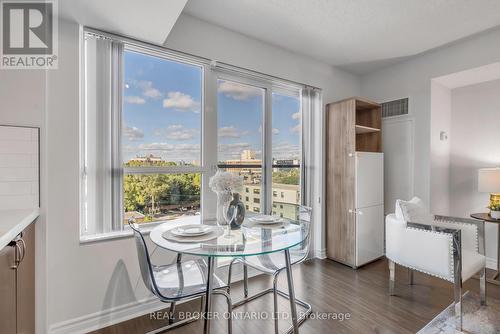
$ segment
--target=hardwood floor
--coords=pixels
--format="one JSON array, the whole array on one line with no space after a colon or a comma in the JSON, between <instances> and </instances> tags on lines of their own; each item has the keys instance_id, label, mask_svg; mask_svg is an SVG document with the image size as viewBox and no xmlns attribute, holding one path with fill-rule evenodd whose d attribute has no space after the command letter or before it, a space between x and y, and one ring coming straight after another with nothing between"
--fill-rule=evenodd
<instances>
[{"instance_id":1,"label":"hardwood floor","mask_svg":"<svg viewBox=\"0 0 500 334\"><path fill-rule=\"evenodd\" d=\"M413 286L407 285L407 270L398 266L396 273L396 296L390 297L388 293L388 276L387 261L381 260L356 270L329 260L312 260L302 264L294 269L295 290L297 297L309 302L313 308L313 316L330 313L330 319L322 320L314 317L307 320L300 328L300 333L415 333L432 319L452 302L452 284L420 273L415 273ZM163 325L161 320L149 320L149 315L93 332L95 334L143 333ZM233 333L274 333L272 319L241 319L241 314L237 313L240 318L233 321ZM235 309L235 312L256 312L269 311L270 318L272 310L272 294ZM203 325L201 320L168 332L176 334L202 333ZM270 279L266 276L259 276L250 279L250 294L270 286ZM220 319L212 321L212 333L227 333L227 325L225 320ZM500 299L500 287L488 283L488 297ZM223 297L215 296L214 310L225 312L226 308ZM239 300L242 292L242 284L237 282L232 290L233 302ZM464 290L478 291L479 280L472 279L464 284ZM332 319L331 312L349 314L351 319ZM279 306L281 311L288 312L289 308L287 300L281 298ZM280 277L280 289L286 291L286 274ZM280 320L280 328L282 332L289 324L290 320Z\"/></svg>"}]
</instances>

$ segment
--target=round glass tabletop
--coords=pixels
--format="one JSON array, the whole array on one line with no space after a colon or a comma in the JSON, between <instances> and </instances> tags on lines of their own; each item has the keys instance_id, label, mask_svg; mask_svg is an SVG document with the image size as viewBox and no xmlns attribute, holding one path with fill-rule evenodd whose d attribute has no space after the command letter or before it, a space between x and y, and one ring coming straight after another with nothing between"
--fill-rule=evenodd
<instances>
[{"instance_id":1,"label":"round glass tabletop","mask_svg":"<svg viewBox=\"0 0 500 334\"><path fill-rule=\"evenodd\" d=\"M221 226L211 225L213 230L210 234L203 236L192 237L193 242L189 242L189 237L180 238L169 231L174 228L171 224L167 223L162 224L154 228L150 233L150 237L153 243L162 248L175 252L199 256L230 257L241 257L257 255L276 252L291 248L300 244L305 240L309 231L308 222L284 219L282 223L276 224L266 225L258 223L252 218L246 218L240 229L230 230L225 226Z\"/></svg>"}]
</instances>

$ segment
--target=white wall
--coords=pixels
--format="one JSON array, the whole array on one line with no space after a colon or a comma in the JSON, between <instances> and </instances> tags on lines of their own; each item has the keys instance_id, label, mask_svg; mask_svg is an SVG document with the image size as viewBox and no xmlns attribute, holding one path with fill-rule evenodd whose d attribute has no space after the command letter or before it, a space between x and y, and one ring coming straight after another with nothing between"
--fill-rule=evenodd
<instances>
[{"instance_id":1,"label":"white wall","mask_svg":"<svg viewBox=\"0 0 500 334\"><path fill-rule=\"evenodd\" d=\"M324 103L332 102L344 97L359 93L360 89L359 79L355 76L331 66L254 39L246 36L206 22L182 13L165 42L166 47L200 56L283 78L318 87L323 89Z\"/></svg>"},{"instance_id":2,"label":"white wall","mask_svg":"<svg viewBox=\"0 0 500 334\"><path fill-rule=\"evenodd\" d=\"M45 239L46 217L46 179L45 156L46 150L45 141L46 137L45 126L46 104L46 70L0 70L0 125L7 125L29 126L41 128L40 133L40 209L40 216L35 225L36 235L36 287L36 326L40 333L44 333L41 329L46 328L46 309L45 305L46 295L45 285L46 259L44 237Z\"/></svg>"},{"instance_id":3,"label":"white wall","mask_svg":"<svg viewBox=\"0 0 500 334\"><path fill-rule=\"evenodd\" d=\"M47 72L46 154L46 183L50 184L47 190L47 235L45 241L47 256L47 298L40 302L46 309L49 332L57 333L78 332L82 330L104 326L110 323L125 319L158 304L141 304L137 302L150 298L141 281L137 262L135 246L131 238L88 244L79 244L79 81L79 27L73 23L61 21L59 27L59 69ZM318 86L324 89L326 102L359 94L359 83L356 77L328 66L228 31L183 17L175 27L167 45L202 56L212 58L289 79ZM172 256L156 251L155 258L160 262L171 261ZM40 82L33 89L38 90L43 86ZM41 326L40 334L46 332Z\"/></svg>"},{"instance_id":4,"label":"white wall","mask_svg":"<svg viewBox=\"0 0 500 334\"><path fill-rule=\"evenodd\" d=\"M431 110L430 131L431 159L430 190L430 200L432 212L437 214L448 215L450 199L449 198L450 176L449 172L450 162L450 151L451 147L450 143L451 125L451 90L432 79L431 86ZM441 132L444 132L447 138L441 138Z\"/></svg>"},{"instance_id":5,"label":"white wall","mask_svg":"<svg viewBox=\"0 0 500 334\"><path fill-rule=\"evenodd\" d=\"M361 77L361 95L382 102L403 97L410 97L410 110L415 120L415 172L414 183L415 195L422 197L426 202L430 202L431 182L431 102L431 79L439 76L500 61L500 29L495 29L463 41L413 58L401 63L377 71Z\"/></svg>"},{"instance_id":6,"label":"white wall","mask_svg":"<svg viewBox=\"0 0 500 334\"><path fill-rule=\"evenodd\" d=\"M452 115L451 120L452 134L450 168L450 212L454 215L466 217L473 212L487 212L486 206L489 201L489 194L477 192L477 169L484 167L492 167L500 165L500 151L498 147L500 140L500 80L483 83L454 89L451 92ZM496 267L497 243L497 228L492 224L486 224L486 254L489 259L490 267Z\"/></svg>"},{"instance_id":7,"label":"white wall","mask_svg":"<svg viewBox=\"0 0 500 334\"><path fill-rule=\"evenodd\" d=\"M182 13L165 43L167 47L222 62L320 88L323 92L323 100L325 104L349 97L360 95L360 79L356 76L328 65L251 38L246 36L206 22ZM313 147L317 147L318 151L313 153L313 161L312 172L314 181L313 192L315 199L313 207L315 225L313 247L314 255L324 257L325 252L324 231L321 206L318 200L323 182L321 166L322 162L319 149L323 144L323 107L321 115L313 115L312 120L314 131Z\"/></svg>"}]
</instances>

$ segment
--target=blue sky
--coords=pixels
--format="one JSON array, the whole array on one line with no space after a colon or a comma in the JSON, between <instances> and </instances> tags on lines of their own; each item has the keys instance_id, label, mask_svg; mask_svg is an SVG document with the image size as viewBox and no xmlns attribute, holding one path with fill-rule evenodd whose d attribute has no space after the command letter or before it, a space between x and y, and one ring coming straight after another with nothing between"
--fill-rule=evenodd
<instances>
[{"instance_id":1,"label":"blue sky","mask_svg":"<svg viewBox=\"0 0 500 334\"><path fill-rule=\"evenodd\" d=\"M125 51L124 64L123 138L124 157L125 162L138 155L152 154L162 156L166 161L200 161L202 69L198 67L169 61L168 60ZM238 159L242 150L247 149L255 151L259 159L262 150L261 133L264 91L262 89L233 82L219 80L217 97L218 111L219 160ZM273 94L273 158L283 158L298 157L299 134L297 130L300 123L298 116L300 105L298 98L283 95Z\"/></svg>"}]
</instances>

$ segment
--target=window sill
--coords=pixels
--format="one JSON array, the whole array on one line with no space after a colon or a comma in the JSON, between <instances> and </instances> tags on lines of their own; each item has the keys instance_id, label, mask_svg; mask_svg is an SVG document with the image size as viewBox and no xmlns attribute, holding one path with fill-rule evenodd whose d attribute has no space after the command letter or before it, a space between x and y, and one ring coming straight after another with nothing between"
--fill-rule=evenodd
<instances>
[{"instance_id":1,"label":"window sill","mask_svg":"<svg viewBox=\"0 0 500 334\"><path fill-rule=\"evenodd\" d=\"M86 244L99 242L110 241L117 239L129 238L133 237L133 231L127 226L125 226L123 231L115 231L106 233L102 233L90 235L86 235L80 236L80 244ZM160 221L152 223L144 224L140 224L141 231L144 235L148 235L154 228L161 224L168 223L172 227L180 226L190 224L195 224L200 222L200 216L190 216L168 221Z\"/></svg>"}]
</instances>

